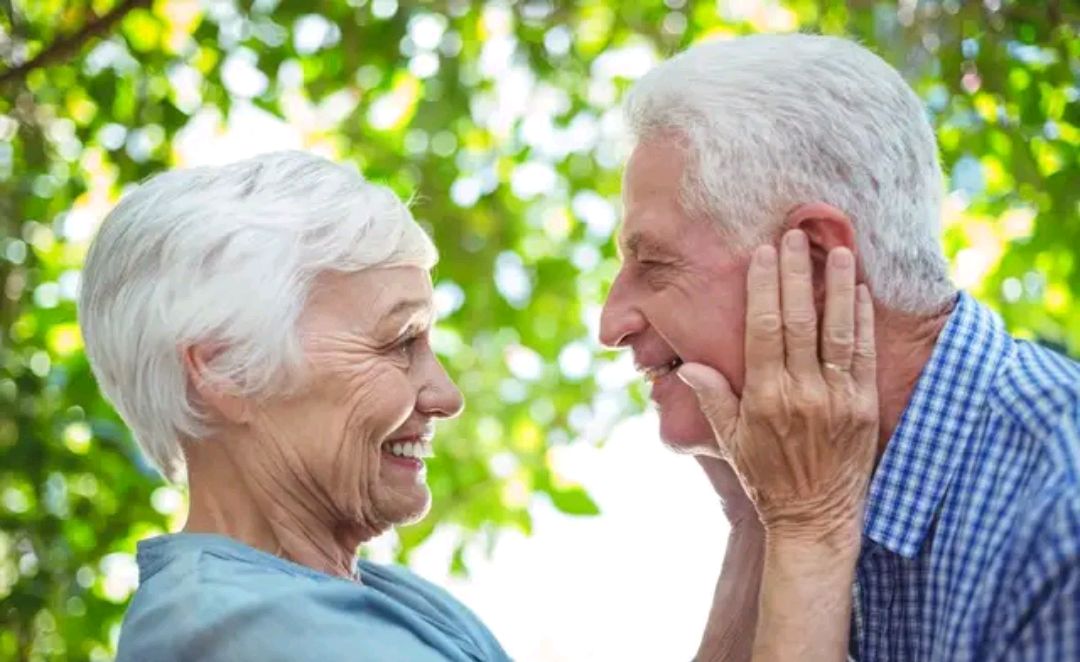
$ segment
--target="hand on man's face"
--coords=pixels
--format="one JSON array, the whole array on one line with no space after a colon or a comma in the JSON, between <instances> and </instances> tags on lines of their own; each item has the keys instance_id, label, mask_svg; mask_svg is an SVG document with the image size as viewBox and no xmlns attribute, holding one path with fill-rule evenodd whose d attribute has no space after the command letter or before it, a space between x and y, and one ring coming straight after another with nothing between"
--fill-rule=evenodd
<instances>
[{"instance_id":1,"label":"hand on man's face","mask_svg":"<svg viewBox=\"0 0 1080 662\"><path fill-rule=\"evenodd\" d=\"M717 438L724 458L729 462L767 531L791 537L859 536L862 509L876 451L878 418L872 303L865 285L856 287L854 257L845 247L830 252L826 269L826 300L820 342L813 294L812 269L805 234L795 229L784 236L778 269L776 250L769 245L756 250L749 270L746 324L746 376L741 398L735 396L722 374L701 363L686 363L678 375L693 388Z\"/></svg>"}]
</instances>

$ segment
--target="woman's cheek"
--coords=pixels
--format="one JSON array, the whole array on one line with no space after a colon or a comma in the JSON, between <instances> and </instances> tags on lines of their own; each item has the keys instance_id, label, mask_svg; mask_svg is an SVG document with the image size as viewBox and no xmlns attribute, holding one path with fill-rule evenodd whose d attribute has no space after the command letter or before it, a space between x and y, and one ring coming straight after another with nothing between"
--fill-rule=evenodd
<instances>
[{"instance_id":1,"label":"woman's cheek","mask_svg":"<svg viewBox=\"0 0 1080 662\"><path fill-rule=\"evenodd\" d=\"M352 409L356 416L364 421L364 427L368 428L381 441L403 423L415 405L415 399L407 371L389 361L385 361L358 371L352 380L353 386L353 402Z\"/></svg>"}]
</instances>

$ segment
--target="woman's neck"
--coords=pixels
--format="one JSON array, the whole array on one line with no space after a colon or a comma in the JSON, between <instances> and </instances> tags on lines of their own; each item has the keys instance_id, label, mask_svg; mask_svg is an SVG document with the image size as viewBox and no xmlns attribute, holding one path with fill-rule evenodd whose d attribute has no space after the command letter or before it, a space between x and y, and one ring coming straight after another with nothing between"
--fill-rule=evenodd
<instances>
[{"instance_id":1,"label":"woman's neck","mask_svg":"<svg viewBox=\"0 0 1080 662\"><path fill-rule=\"evenodd\" d=\"M358 527L334 523L332 516L311 499L261 471L257 463L237 462L229 444L247 442L219 438L185 443L190 501L189 514L183 531L191 533L212 533L227 536L251 546L327 574L347 578L354 576L356 549L364 537Z\"/></svg>"}]
</instances>

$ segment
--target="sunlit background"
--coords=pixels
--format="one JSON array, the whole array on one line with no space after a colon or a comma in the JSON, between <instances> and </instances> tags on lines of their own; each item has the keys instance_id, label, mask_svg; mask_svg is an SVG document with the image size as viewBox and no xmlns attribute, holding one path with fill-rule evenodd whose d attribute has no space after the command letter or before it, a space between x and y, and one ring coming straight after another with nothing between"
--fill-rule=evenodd
<instances>
[{"instance_id":1,"label":"sunlit background","mask_svg":"<svg viewBox=\"0 0 1080 662\"><path fill-rule=\"evenodd\" d=\"M698 40L767 31L805 30L854 36L901 70L923 99L937 129L949 190L944 212L945 238L957 282L1000 311L1014 333L1080 353L1080 207L1075 186L1080 177L1079 18L1068 2L735 0L718 2L454 2L435 5L380 0L266 1L23 0L0 5L0 609L0 660L111 660L123 608L138 580L132 555L136 540L180 526L185 495L150 472L89 375L74 314L80 264L97 225L127 187L168 167L217 164L275 149L306 149L349 163L408 198L443 255L435 276L440 322L434 345L469 401L464 417L441 427L429 473L436 504L426 521L378 539L365 552L375 559L406 563L474 607L517 660L689 660L703 628L728 533L716 499L695 462L665 453L628 357L601 351L595 341L600 302L617 265L611 238L619 218L619 169L628 149L618 105L628 86L658 61Z\"/></svg>"}]
</instances>

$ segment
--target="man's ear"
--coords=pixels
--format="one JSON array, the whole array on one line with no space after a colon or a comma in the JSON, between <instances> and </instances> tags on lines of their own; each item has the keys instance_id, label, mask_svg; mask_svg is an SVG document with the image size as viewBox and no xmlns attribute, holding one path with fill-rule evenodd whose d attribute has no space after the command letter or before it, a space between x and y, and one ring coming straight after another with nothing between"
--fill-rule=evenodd
<instances>
[{"instance_id":1,"label":"man's ear","mask_svg":"<svg viewBox=\"0 0 1080 662\"><path fill-rule=\"evenodd\" d=\"M248 422L250 415L247 399L238 395L240 390L237 385L215 373L211 367L214 358L224 350L224 346L217 344L196 344L181 348L181 354L189 388L196 393L203 404L227 422L239 424Z\"/></svg>"},{"instance_id":2,"label":"man's ear","mask_svg":"<svg viewBox=\"0 0 1080 662\"><path fill-rule=\"evenodd\" d=\"M814 274L815 299L821 304L824 300L824 276L828 253L835 248L846 247L852 252L856 262L856 278L860 283L864 280L855 240L855 230L848 216L837 208L823 202L814 202L800 205L790 211L786 219L786 229L800 229L807 235Z\"/></svg>"}]
</instances>

